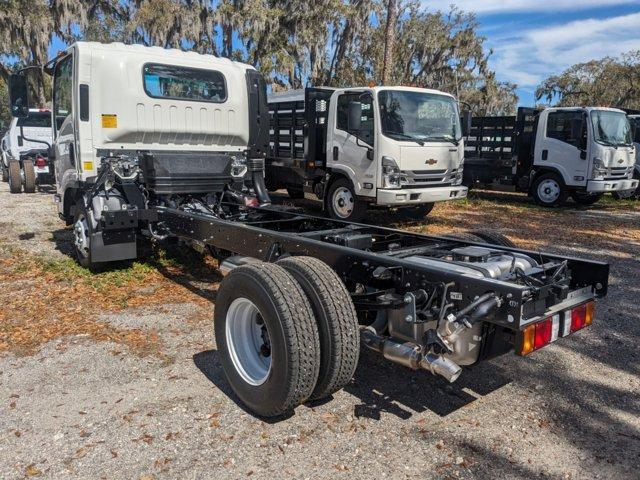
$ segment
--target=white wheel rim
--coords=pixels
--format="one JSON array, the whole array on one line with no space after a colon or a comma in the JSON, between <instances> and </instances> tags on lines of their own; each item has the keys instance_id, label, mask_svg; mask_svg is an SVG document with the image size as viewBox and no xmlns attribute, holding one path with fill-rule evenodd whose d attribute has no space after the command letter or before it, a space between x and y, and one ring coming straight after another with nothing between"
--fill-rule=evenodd
<instances>
[{"instance_id":1,"label":"white wheel rim","mask_svg":"<svg viewBox=\"0 0 640 480\"><path fill-rule=\"evenodd\" d=\"M74 231L75 245L77 249L85 258L88 257L89 248L88 233L88 226L85 215L80 215L78 219L74 225Z\"/></svg>"},{"instance_id":2,"label":"white wheel rim","mask_svg":"<svg viewBox=\"0 0 640 480\"><path fill-rule=\"evenodd\" d=\"M239 297L232 302L228 309L226 317L226 340L232 362L236 370L245 382L251 385L256 386L263 384L267 379L270 373L272 360L269 334L263 319L257 307L247 298Z\"/></svg>"},{"instance_id":3,"label":"white wheel rim","mask_svg":"<svg viewBox=\"0 0 640 480\"><path fill-rule=\"evenodd\" d=\"M559 198L560 194L560 186L556 180L550 179L544 179L538 186L538 195L541 200L545 203L553 203Z\"/></svg>"},{"instance_id":4,"label":"white wheel rim","mask_svg":"<svg viewBox=\"0 0 640 480\"><path fill-rule=\"evenodd\" d=\"M352 194L349 188L345 187L338 187L334 192L332 200L333 208L337 215L341 218L348 218L352 214L354 207L354 199Z\"/></svg>"}]
</instances>

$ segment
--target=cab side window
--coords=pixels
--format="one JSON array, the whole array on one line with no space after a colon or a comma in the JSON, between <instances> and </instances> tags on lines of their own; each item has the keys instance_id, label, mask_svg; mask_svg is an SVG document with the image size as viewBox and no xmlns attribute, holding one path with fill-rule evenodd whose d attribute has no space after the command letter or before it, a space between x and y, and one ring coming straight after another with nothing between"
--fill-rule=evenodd
<instances>
[{"instance_id":1,"label":"cab side window","mask_svg":"<svg viewBox=\"0 0 640 480\"><path fill-rule=\"evenodd\" d=\"M578 111L576 112L553 112L548 115L547 124L547 129L546 134L547 138L553 138L576 146L578 139L572 138L572 122L581 121L582 117L582 113ZM586 128L582 133L586 135Z\"/></svg>"},{"instance_id":2,"label":"cab side window","mask_svg":"<svg viewBox=\"0 0 640 480\"><path fill-rule=\"evenodd\" d=\"M374 132L374 122L373 99L368 95L356 94L343 94L338 97L337 108L337 128L357 137L362 141L373 146ZM348 111L349 103L353 101L360 101L362 104L362 122L360 131L349 131L348 126Z\"/></svg>"},{"instance_id":3,"label":"cab side window","mask_svg":"<svg viewBox=\"0 0 640 480\"><path fill-rule=\"evenodd\" d=\"M58 131L62 123L66 117L72 114L72 75L73 57L70 54L57 64L55 71L53 86L53 115L55 119L56 131Z\"/></svg>"}]
</instances>

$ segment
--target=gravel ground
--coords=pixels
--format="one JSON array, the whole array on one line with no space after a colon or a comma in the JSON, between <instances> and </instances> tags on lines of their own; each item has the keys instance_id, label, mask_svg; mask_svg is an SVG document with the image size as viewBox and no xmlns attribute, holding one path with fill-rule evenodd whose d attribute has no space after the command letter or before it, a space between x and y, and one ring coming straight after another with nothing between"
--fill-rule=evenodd
<instances>
[{"instance_id":1,"label":"gravel ground","mask_svg":"<svg viewBox=\"0 0 640 480\"><path fill-rule=\"evenodd\" d=\"M106 312L95 304L96 321L123 330L141 331L158 336L163 355L138 355L123 344L80 334L57 337L29 353L0 352L0 479L39 478L126 478L137 479L188 478L485 478L640 479L640 357L637 346L640 335L638 300L640 293L640 216L636 206L622 210L609 206L548 214L516 198L516 207L505 207L504 199L490 195L481 200L436 208L428 224L407 224L408 229L436 231L452 225L470 227L489 223L523 244L583 256L591 255L611 263L610 295L598 304L595 325L524 359L508 355L467 370L453 386L426 373L412 372L382 361L364 350L353 382L326 403L301 406L290 418L268 423L254 417L239 406L222 373L211 325L214 295L198 287L199 278L184 281L185 299L161 305L137 305ZM50 194L10 195L6 184L0 184L0 247L18 247L29 254L64 260L70 252L70 234L52 211ZM0 277L0 300L3 305L20 292ZM385 214L372 220L386 222ZM193 301L195 291L202 302Z\"/></svg>"}]
</instances>

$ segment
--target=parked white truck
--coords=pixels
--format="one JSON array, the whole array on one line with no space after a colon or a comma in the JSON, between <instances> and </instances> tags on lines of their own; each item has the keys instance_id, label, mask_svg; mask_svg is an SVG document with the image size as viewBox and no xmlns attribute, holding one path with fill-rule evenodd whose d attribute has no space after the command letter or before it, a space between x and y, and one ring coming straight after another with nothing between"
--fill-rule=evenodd
<instances>
[{"instance_id":1,"label":"parked white truck","mask_svg":"<svg viewBox=\"0 0 640 480\"><path fill-rule=\"evenodd\" d=\"M528 193L538 204L549 207L563 205L570 195L578 204L589 205L595 203L606 193L630 192L638 188L638 180L633 177L636 152L629 122L624 111L612 108L586 107L582 108L547 108L543 110L519 107L517 117L477 117L473 119L465 159L465 185L501 183L514 186L517 190Z\"/></svg>"},{"instance_id":2,"label":"parked white truck","mask_svg":"<svg viewBox=\"0 0 640 480\"><path fill-rule=\"evenodd\" d=\"M37 184L53 184L53 170L48 159L48 150L52 142L51 111L47 109L37 109L33 108L28 111L27 117L13 118L6 133L2 139L2 163L1 168L3 181L8 182L12 193L21 193L23 186L25 193L34 193Z\"/></svg>"},{"instance_id":3,"label":"parked white truck","mask_svg":"<svg viewBox=\"0 0 640 480\"><path fill-rule=\"evenodd\" d=\"M270 115L270 145L266 168L266 182L270 190L286 188L292 198L302 198L307 190L321 199L328 214L334 219L359 221L370 206L399 207L403 213L419 218L428 214L436 202L466 198L467 190L462 184L464 153L463 129L457 102L453 96L440 91L407 87L344 88L338 89L321 87L274 93L268 96Z\"/></svg>"},{"instance_id":4,"label":"parked white truck","mask_svg":"<svg viewBox=\"0 0 640 480\"><path fill-rule=\"evenodd\" d=\"M633 114L628 116L632 131L634 146L635 144L636 160L634 171L633 178L640 181L640 114ZM640 184L635 190L629 190L620 192L616 192L613 194L616 199L640 199Z\"/></svg>"}]
</instances>

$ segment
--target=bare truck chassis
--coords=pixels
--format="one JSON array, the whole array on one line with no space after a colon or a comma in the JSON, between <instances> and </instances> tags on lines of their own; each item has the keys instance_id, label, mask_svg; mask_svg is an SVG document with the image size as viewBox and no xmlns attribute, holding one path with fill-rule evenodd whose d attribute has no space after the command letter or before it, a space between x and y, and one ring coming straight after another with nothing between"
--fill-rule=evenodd
<instances>
[{"instance_id":1,"label":"bare truck chassis","mask_svg":"<svg viewBox=\"0 0 640 480\"><path fill-rule=\"evenodd\" d=\"M452 382L458 378L464 365L470 365L514 350L522 356L592 323L594 298L606 295L609 267L604 263L523 250L498 244L501 236L429 236L392 229L331 220L306 215L297 210L267 205L252 207L230 202L220 206L224 214L204 212L198 204L184 204L176 208L164 206L105 213L104 233L151 225L154 231L207 247L219 259L221 272L228 274L221 285L216 304L216 334L218 348L232 352L226 372L243 370L242 360L235 361L231 343L234 337L228 326L230 315L245 311L233 302L238 287L230 279L234 274L268 265L286 265L286 260L314 258L331 271L320 274L330 279L329 291L355 314L355 325L317 300L312 312L298 312L302 316L331 316L324 329L341 328L343 345L355 359L348 375L311 396L316 398L332 393L350 380L357 359L360 341L390 360L414 369L426 369ZM243 390L247 386L231 380L234 389L251 410L261 415L278 415L307 399L304 394L291 395L265 408L264 397L256 399ZM263 329L256 332L245 326L239 334L243 338L259 336L256 347L264 358L271 355L273 331L266 333L263 308L257 306L253 320ZM270 373L273 368L269 362L266 368L248 366L242 380L252 385ZM305 291L311 299L326 286L308 270L308 278L295 277L301 283L310 281ZM319 321L322 359L333 346L323 346L323 323ZM297 346L305 350L314 339L304 340ZM231 292L232 299L226 302L223 292ZM349 335L358 337L345 347ZM226 323L226 331L219 330L218 323ZM346 289L347 296L340 296L340 289Z\"/></svg>"}]
</instances>

